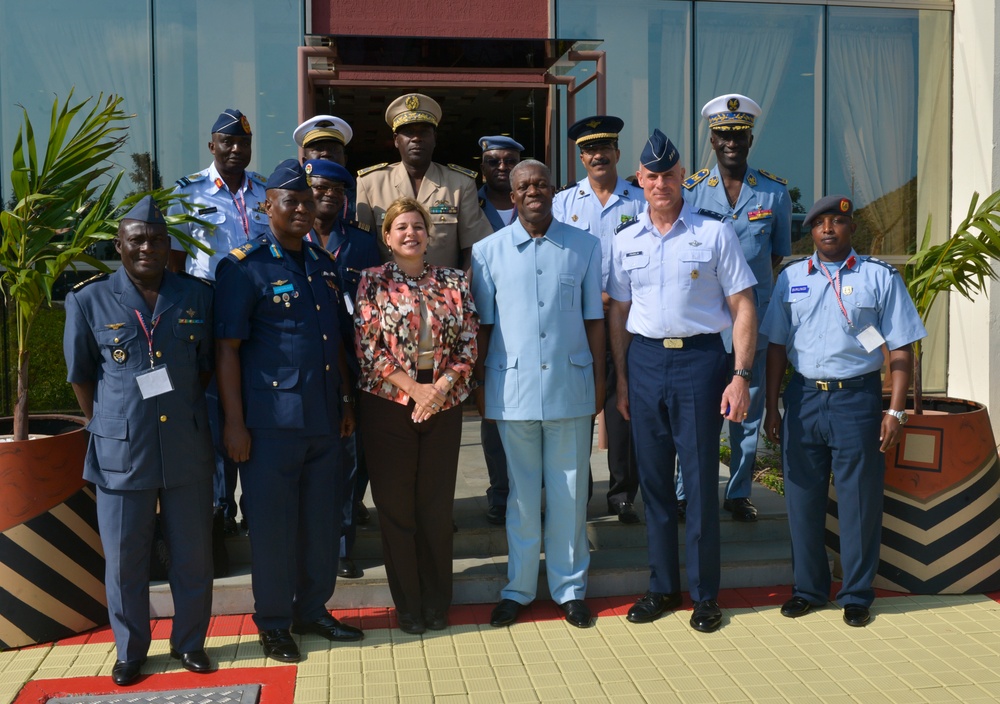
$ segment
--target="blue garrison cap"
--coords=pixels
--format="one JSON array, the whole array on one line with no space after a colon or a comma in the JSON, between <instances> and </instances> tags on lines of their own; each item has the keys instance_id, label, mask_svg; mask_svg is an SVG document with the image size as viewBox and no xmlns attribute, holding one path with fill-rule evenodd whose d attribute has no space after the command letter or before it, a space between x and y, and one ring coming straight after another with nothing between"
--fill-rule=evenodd
<instances>
[{"instance_id":1,"label":"blue garrison cap","mask_svg":"<svg viewBox=\"0 0 1000 704\"><path fill-rule=\"evenodd\" d=\"M220 114L213 126L211 131L213 134L217 133L240 136L251 136L252 134L249 122L245 115L237 109L229 108Z\"/></svg>"},{"instance_id":2,"label":"blue garrison cap","mask_svg":"<svg viewBox=\"0 0 1000 704\"><path fill-rule=\"evenodd\" d=\"M277 165L275 169L268 178L265 185L265 190L278 189L296 191L302 191L310 188L306 176L306 172L301 164L296 159L286 159Z\"/></svg>"},{"instance_id":3,"label":"blue garrison cap","mask_svg":"<svg viewBox=\"0 0 1000 704\"><path fill-rule=\"evenodd\" d=\"M640 157L640 164L647 169L655 173L666 172L679 161L679 152L672 143L658 128L654 128L652 135L648 138Z\"/></svg>"},{"instance_id":4,"label":"blue garrison cap","mask_svg":"<svg viewBox=\"0 0 1000 704\"><path fill-rule=\"evenodd\" d=\"M524 152L524 147L519 143L508 136L499 135L495 136L483 136L478 140L483 152L503 149L508 150L515 150L519 152Z\"/></svg>"},{"instance_id":5,"label":"blue garrison cap","mask_svg":"<svg viewBox=\"0 0 1000 704\"><path fill-rule=\"evenodd\" d=\"M568 128L567 133L568 137L574 140L579 147L593 142L618 140L619 134L624 126L624 120L614 116L600 115L585 118L576 122Z\"/></svg>"},{"instance_id":6,"label":"blue garrison cap","mask_svg":"<svg viewBox=\"0 0 1000 704\"><path fill-rule=\"evenodd\" d=\"M304 171L307 176L316 176L334 181L342 182L350 188L354 186L355 181L353 177L345 167L334 161L323 159L307 160L304 165Z\"/></svg>"},{"instance_id":7,"label":"blue garrison cap","mask_svg":"<svg viewBox=\"0 0 1000 704\"><path fill-rule=\"evenodd\" d=\"M830 195L822 198L816 202L808 212L803 223L805 227L810 228L812 227L814 219L821 215L828 214L833 214L844 215L850 218L853 217L853 202L845 196L841 195Z\"/></svg>"},{"instance_id":8,"label":"blue garrison cap","mask_svg":"<svg viewBox=\"0 0 1000 704\"><path fill-rule=\"evenodd\" d=\"M150 195L145 196L123 216L122 221L129 220L133 220L153 224L167 225L161 211L156 202Z\"/></svg>"}]
</instances>

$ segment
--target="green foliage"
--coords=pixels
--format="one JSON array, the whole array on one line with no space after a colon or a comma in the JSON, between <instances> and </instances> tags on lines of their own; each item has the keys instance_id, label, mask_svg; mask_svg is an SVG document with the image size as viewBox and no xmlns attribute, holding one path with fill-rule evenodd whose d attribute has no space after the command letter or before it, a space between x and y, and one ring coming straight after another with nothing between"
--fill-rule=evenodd
<instances>
[{"instance_id":1,"label":"green foliage","mask_svg":"<svg viewBox=\"0 0 1000 704\"><path fill-rule=\"evenodd\" d=\"M60 305L49 308L42 308L33 325L31 339L32 353L29 374L29 384L31 391L28 408L30 413L78 412L78 405L71 386L66 380L67 370L62 351L62 341L65 313ZM3 371L9 379L16 379L16 341L12 337L9 342L8 357L12 365Z\"/></svg>"}]
</instances>

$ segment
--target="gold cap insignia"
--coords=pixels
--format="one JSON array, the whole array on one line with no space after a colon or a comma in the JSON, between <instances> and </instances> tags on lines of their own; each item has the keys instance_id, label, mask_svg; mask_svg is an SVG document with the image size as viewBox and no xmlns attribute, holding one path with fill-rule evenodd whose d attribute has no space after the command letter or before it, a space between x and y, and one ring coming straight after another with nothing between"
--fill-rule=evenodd
<instances>
[{"instance_id":1,"label":"gold cap insignia","mask_svg":"<svg viewBox=\"0 0 1000 704\"><path fill-rule=\"evenodd\" d=\"M250 124L246 116L244 115L240 117L241 125L247 136L248 135L252 135Z\"/></svg>"},{"instance_id":2,"label":"gold cap insignia","mask_svg":"<svg viewBox=\"0 0 1000 704\"><path fill-rule=\"evenodd\" d=\"M850 201L846 199L841 199L839 206L842 212L847 212L850 208Z\"/></svg>"},{"instance_id":3,"label":"gold cap insignia","mask_svg":"<svg viewBox=\"0 0 1000 704\"><path fill-rule=\"evenodd\" d=\"M738 99L734 98L730 98L727 102L727 108L731 111L736 111L740 108L740 103Z\"/></svg>"},{"instance_id":4,"label":"gold cap insignia","mask_svg":"<svg viewBox=\"0 0 1000 704\"><path fill-rule=\"evenodd\" d=\"M416 110L419 108L420 104L419 98L415 95L409 95L405 100L405 105L408 110Z\"/></svg>"},{"instance_id":5,"label":"gold cap insignia","mask_svg":"<svg viewBox=\"0 0 1000 704\"><path fill-rule=\"evenodd\" d=\"M597 120L593 120L587 123L586 123L590 128L595 129L599 126L601 125L601 121Z\"/></svg>"}]
</instances>

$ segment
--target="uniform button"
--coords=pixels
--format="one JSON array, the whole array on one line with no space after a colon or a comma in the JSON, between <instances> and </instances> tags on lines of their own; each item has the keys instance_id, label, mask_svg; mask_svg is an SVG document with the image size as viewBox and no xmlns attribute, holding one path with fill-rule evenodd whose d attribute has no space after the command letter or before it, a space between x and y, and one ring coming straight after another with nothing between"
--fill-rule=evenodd
<instances>
[{"instance_id":1,"label":"uniform button","mask_svg":"<svg viewBox=\"0 0 1000 704\"><path fill-rule=\"evenodd\" d=\"M536 274L541 275L543 273L541 269L537 269L536 272Z\"/></svg>"},{"instance_id":2,"label":"uniform button","mask_svg":"<svg viewBox=\"0 0 1000 704\"><path fill-rule=\"evenodd\" d=\"M541 338L545 338L546 337L546 333L544 332L543 331L540 335Z\"/></svg>"},{"instance_id":3,"label":"uniform button","mask_svg":"<svg viewBox=\"0 0 1000 704\"><path fill-rule=\"evenodd\" d=\"M539 307L544 307L544 301L539 301Z\"/></svg>"},{"instance_id":4,"label":"uniform button","mask_svg":"<svg viewBox=\"0 0 1000 704\"><path fill-rule=\"evenodd\" d=\"M195 339L195 336L193 334L189 336L190 341Z\"/></svg>"},{"instance_id":5,"label":"uniform button","mask_svg":"<svg viewBox=\"0 0 1000 704\"><path fill-rule=\"evenodd\" d=\"M316 306L316 310L318 311L322 308L321 307L318 303Z\"/></svg>"},{"instance_id":6,"label":"uniform button","mask_svg":"<svg viewBox=\"0 0 1000 704\"><path fill-rule=\"evenodd\" d=\"M156 351L154 355L158 358L162 357L162 352L160 351Z\"/></svg>"},{"instance_id":7,"label":"uniform button","mask_svg":"<svg viewBox=\"0 0 1000 704\"><path fill-rule=\"evenodd\" d=\"M325 367L326 372L327 371L330 371L330 366L328 363Z\"/></svg>"},{"instance_id":8,"label":"uniform button","mask_svg":"<svg viewBox=\"0 0 1000 704\"><path fill-rule=\"evenodd\" d=\"M274 387L276 387L280 384L276 381L272 381L272 386Z\"/></svg>"},{"instance_id":9,"label":"uniform button","mask_svg":"<svg viewBox=\"0 0 1000 704\"><path fill-rule=\"evenodd\" d=\"M324 333L322 337L324 341L326 341L328 340L328 336L325 334Z\"/></svg>"},{"instance_id":10,"label":"uniform button","mask_svg":"<svg viewBox=\"0 0 1000 704\"><path fill-rule=\"evenodd\" d=\"M115 337L113 341L115 342L113 343L117 343L119 342L119 338Z\"/></svg>"},{"instance_id":11,"label":"uniform button","mask_svg":"<svg viewBox=\"0 0 1000 704\"><path fill-rule=\"evenodd\" d=\"M548 369L548 365L546 364L542 364L541 367L542 370L546 370Z\"/></svg>"},{"instance_id":12,"label":"uniform button","mask_svg":"<svg viewBox=\"0 0 1000 704\"><path fill-rule=\"evenodd\" d=\"M167 417L166 415L161 415L159 419L162 422L166 422L168 418Z\"/></svg>"},{"instance_id":13,"label":"uniform button","mask_svg":"<svg viewBox=\"0 0 1000 704\"><path fill-rule=\"evenodd\" d=\"M311 283L312 279L311 275L310 277L309 275L307 278L307 281Z\"/></svg>"}]
</instances>

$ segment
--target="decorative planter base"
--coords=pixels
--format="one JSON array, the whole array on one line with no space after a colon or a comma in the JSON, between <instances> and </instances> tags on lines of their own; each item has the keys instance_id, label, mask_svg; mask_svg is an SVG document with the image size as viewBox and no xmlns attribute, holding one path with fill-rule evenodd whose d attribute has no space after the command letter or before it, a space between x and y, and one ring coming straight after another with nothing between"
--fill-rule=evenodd
<instances>
[{"instance_id":1,"label":"decorative planter base","mask_svg":"<svg viewBox=\"0 0 1000 704\"><path fill-rule=\"evenodd\" d=\"M97 527L95 494L81 479L87 444L82 418L70 416L37 416L30 418L29 432L52 436L21 442L0 442L0 616L0 650L56 640L108 623L104 583L104 558ZM0 418L0 433L11 433L12 421Z\"/></svg>"},{"instance_id":2,"label":"decorative planter base","mask_svg":"<svg viewBox=\"0 0 1000 704\"><path fill-rule=\"evenodd\" d=\"M950 398L925 399L925 415L911 415L900 444L886 455L882 542L878 574L873 586L897 591L924 594L951 594L985 592L1000 590L1000 461L987 410L982 404ZM839 556L840 543L835 490L832 486L827 518L827 546Z\"/></svg>"}]
</instances>

